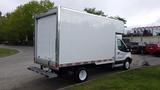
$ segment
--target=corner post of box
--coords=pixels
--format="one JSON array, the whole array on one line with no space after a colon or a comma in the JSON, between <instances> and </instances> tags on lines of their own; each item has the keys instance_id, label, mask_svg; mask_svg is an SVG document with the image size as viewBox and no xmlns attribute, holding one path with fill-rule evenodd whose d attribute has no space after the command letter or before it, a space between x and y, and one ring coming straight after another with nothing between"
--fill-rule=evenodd
<instances>
[{"instance_id":1,"label":"corner post of box","mask_svg":"<svg viewBox=\"0 0 160 90\"><path fill-rule=\"evenodd\" d=\"M59 69L59 55L60 51L59 53L60 46L59 48L60 40L60 8L62 7L58 6L57 9L57 22L56 29L57 27L56 32L56 68Z\"/></svg>"},{"instance_id":2,"label":"corner post of box","mask_svg":"<svg viewBox=\"0 0 160 90\"><path fill-rule=\"evenodd\" d=\"M34 18L35 22L35 26L34 35L34 62L36 62L37 56L37 31L38 27L37 26L38 22L37 19L37 15L35 14L33 18Z\"/></svg>"}]
</instances>

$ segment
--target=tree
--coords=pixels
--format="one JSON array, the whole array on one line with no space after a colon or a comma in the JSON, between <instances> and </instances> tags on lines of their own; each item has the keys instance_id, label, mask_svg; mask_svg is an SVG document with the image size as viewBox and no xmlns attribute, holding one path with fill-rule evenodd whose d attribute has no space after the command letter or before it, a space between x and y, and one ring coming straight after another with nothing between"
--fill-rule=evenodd
<instances>
[{"instance_id":1,"label":"tree","mask_svg":"<svg viewBox=\"0 0 160 90\"><path fill-rule=\"evenodd\" d=\"M0 14L0 43L4 42L5 40L5 26L7 22L7 20L6 16L2 16L2 12L0 12L1 16Z\"/></svg>"},{"instance_id":2,"label":"tree","mask_svg":"<svg viewBox=\"0 0 160 90\"><path fill-rule=\"evenodd\" d=\"M2 16L2 12L0 10L0 18Z\"/></svg>"},{"instance_id":3,"label":"tree","mask_svg":"<svg viewBox=\"0 0 160 90\"><path fill-rule=\"evenodd\" d=\"M97 15L104 16L106 17L107 15L106 16L102 10L96 10L96 8L85 8L84 11L87 11L85 12ZM115 17L111 16L108 18L110 18L122 21L125 25L127 21L126 19L119 16L113 16Z\"/></svg>"},{"instance_id":4,"label":"tree","mask_svg":"<svg viewBox=\"0 0 160 90\"><path fill-rule=\"evenodd\" d=\"M110 18L122 21L125 25L127 21L126 19L119 16L113 16L115 17L112 16L110 17L108 18Z\"/></svg>"},{"instance_id":5,"label":"tree","mask_svg":"<svg viewBox=\"0 0 160 90\"><path fill-rule=\"evenodd\" d=\"M106 16L102 10L96 10L96 8L85 8L84 11L87 11L85 12L97 15L104 16L106 17L107 15Z\"/></svg>"},{"instance_id":6,"label":"tree","mask_svg":"<svg viewBox=\"0 0 160 90\"><path fill-rule=\"evenodd\" d=\"M25 44L27 44L31 42L32 44L33 40L34 24L34 20L33 16L36 14L40 13L41 12L47 11L49 9L54 7L54 3L53 3L48 0L43 0L39 2L37 1L32 1L23 5L18 6L15 11L10 14L6 15L9 17L8 22L6 26L7 27L6 29L8 33L7 32L8 40L8 41L16 43Z\"/></svg>"}]
</instances>

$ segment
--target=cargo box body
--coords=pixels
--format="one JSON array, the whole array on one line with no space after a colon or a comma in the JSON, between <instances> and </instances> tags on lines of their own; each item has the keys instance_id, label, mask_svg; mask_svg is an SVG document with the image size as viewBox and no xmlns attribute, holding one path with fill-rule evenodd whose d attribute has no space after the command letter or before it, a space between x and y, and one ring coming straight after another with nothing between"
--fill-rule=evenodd
<instances>
[{"instance_id":1,"label":"cargo box body","mask_svg":"<svg viewBox=\"0 0 160 90\"><path fill-rule=\"evenodd\" d=\"M42 65L55 69L58 69L62 67L91 64L99 65L100 64L113 63L115 62L116 48L116 33L122 33L124 28L123 23L123 22L108 18L94 15L74 10L61 7L56 8L48 11L48 12L40 14L41 15L36 16L35 37L35 62Z\"/></svg>"}]
</instances>

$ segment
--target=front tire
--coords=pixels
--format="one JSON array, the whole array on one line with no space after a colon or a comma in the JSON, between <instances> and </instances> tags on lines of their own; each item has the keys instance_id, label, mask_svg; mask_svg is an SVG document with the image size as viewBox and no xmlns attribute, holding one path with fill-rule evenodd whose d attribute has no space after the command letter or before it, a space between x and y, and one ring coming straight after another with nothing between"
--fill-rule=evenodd
<instances>
[{"instance_id":1,"label":"front tire","mask_svg":"<svg viewBox=\"0 0 160 90\"><path fill-rule=\"evenodd\" d=\"M127 70L130 69L130 64L129 60L126 60L123 65L123 69Z\"/></svg>"},{"instance_id":2,"label":"front tire","mask_svg":"<svg viewBox=\"0 0 160 90\"><path fill-rule=\"evenodd\" d=\"M88 77L88 73L86 69L85 68L81 68L77 70L75 70L75 80L78 82L82 82L86 81Z\"/></svg>"}]
</instances>

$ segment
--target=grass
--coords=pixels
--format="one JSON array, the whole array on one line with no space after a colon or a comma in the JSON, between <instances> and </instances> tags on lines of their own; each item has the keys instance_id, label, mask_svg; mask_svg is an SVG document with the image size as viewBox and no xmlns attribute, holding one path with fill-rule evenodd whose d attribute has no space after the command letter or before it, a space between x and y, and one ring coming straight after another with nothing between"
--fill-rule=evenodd
<instances>
[{"instance_id":1,"label":"grass","mask_svg":"<svg viewBox=\"0 0 160 90\"><path fill-rule=\"evenodd\" d=\"M63 90L160 90L160 66L154 66L152 67L142 68L134 70L127 71L122 73L117 73L106 75L105 75L102 77L98 78L95 80L88 81L88 82L77 85L72 86L65 89Z\"/></svg>"},{"instance_id":2,"label":"grass","mask_svg":"<svg viewBox=\"0 0 160 90\"><path fill-rule=\"evenodd\" d=\"M1 48L0 49L0 58L12 55L18 53L18 51L14 49Z\"/></svg>"}]
</instances>

